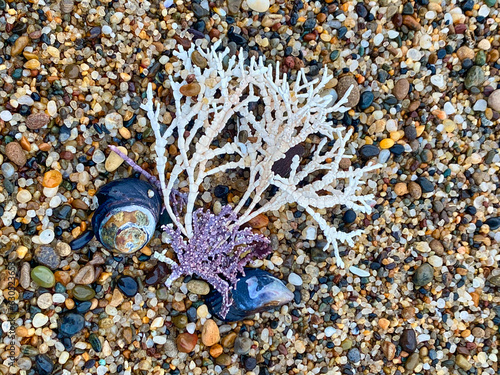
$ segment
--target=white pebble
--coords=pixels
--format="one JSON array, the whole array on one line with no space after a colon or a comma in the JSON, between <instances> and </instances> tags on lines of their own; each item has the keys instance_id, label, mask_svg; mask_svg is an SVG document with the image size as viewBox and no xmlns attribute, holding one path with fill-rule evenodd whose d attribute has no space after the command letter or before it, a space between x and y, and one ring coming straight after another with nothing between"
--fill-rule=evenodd
<instances>
[{"instance_id":1,"label":"white pebble","mask_svg":"<svg viewBox=\"0 0 500 375\"><path fill-rule=\"evenodd\" d=\"M315 240L317 236L317 228L313 226L311 226L306 229L306 236L305 236L307 240Z\"/></svg>"},{"instance_id":2,"label":"white pebble","mask_svg":"<svg viewBox=\"0 0 500 375\"><path fill-rule=\"evenodd\" d=\"M387 149L382 149L378 157L379 164L380 163L386 163L390 156L390 151Z\"/></svg>"},{"instance_id":3,"label":"white pebble","mask_svg":"<svg viewBox=\"0 0 500 375\"><path fill-rule=\"evenodd\" d=\"M55 293L52 297L53 302L56 303L64 303L66 299L66 298L63 294L57 293Z\"/></svg>"},{"instance_id":4,"label":"white pebble","mask_svg":"<svg viewBox=\"0 0 500 375\"><path fill-rule=\"evenodd\" d=\"M11 163L3 163L1 167L3 176L7 179L13 176L15 172L15 169Z\"/></svg>"},{"instance_id":5,"label":"white pebble","mask_svg":"<svg viewBox=\"0 0 500 375\"><path fill-rule=\"evenodd\" d=\"M429 341L430 339L430 335L426 334L420 334L417 339L419 343Z\"/></svg>"},{"instance_id":6,"label":"white pebble","mask_svg":"<svg viewBox=\"0 0 500 375\"><path fill-rule=\"evenodd\" d=\"M105 24L102 28L102 33L105 35L110 35L112 32L112 28L110 26L106 25Z\"/></svg>"},{"instance_id":7,"label":"white pebble","mask_svg":"<svg viewBox=\"0 0 500 375\"><path fill-rule=\"evenodd\" d=\"M383 34L380 33L376 35L373 40L375 46L377 46L381 45L384 39L384 38Z\"/></svg>"},{"instance_id":8,"label":"white pebble","mask_svg":"<svg viewBox=\"0 0 500 375\"><path fill-rule=\"evenodd\" d=\"M252 10L260 13L265 12L269 9L270 5L270 1L268 0L247 0L247 4L250 9Z\"/></svg>"},{"instance_id":9,"label":"white pebble","mask_svg":"<svg viewBox=\"0 0 500 375\"><path fill-rule=\"evenodd\" d=\"M50 116L55 116L57 113L57 106L55 101L53 100L52 100L47 103L47 111Z\"/></svg>"},{"instance_id":10,"label":"white pebble","mask_svg":"<svg viewBox=\"0 0 500 375\"><path fill-rule=\"evenodd\" d=\"M474 104L473 109L475 111L479 111L484 112L487 108L487 104L486 100L482 99L480 99Z\"/></svg>"},{"instance_id":11,"label":"white pebble","mask_svg":"<svg viewBox=\"0 0 500 375\"><path fill-rule=\"evenodd\" d=\"M436 255L433 255L428 258L428 263L435 267L441 267L443 264L443 259L440 257Z\"/></svg>"},{"instance_id":12,"label":"white pebble","mask_svg":"<svg viewBox=\"0 0 500 375\"><path fill-rule=\"evenodd\" d=\"M293 272L289 274L288 281L289 282L294 285L297 286L301 286L303 283L303 281L300 276Z\"/></svg>"},{"instance_id":13,"label":"white pebble","mask_svg":"<svg viewBox=\"0 0 500 375\"><path fill-rule=\"evenodd\" d=\"M196 324L191 322L192 323L190 323L186 325L186 329L190 334L194 334L196 328Z\"/></svg>"},{"instance_id":14,"label":"white pebble","mask_svg":"<svg viewBox=\"0 0 500 375\"><path fill-rule=\"evenodd\" d=\"M18 103L22 105L26 105L30 106L34 105L34 101L31 97L27 95L23 95L18 99Z\"/></svg>"},{"instance_id":15,"label":"white pebble","mask_svg":"<svg viewBox=\"0 0 500 375\"><path fill-rule=\"evenodd\" d=\"M49 318L45 315L41 313L37 313L34 317L32 321L32 323L33 327L38 328L44 326L49 320Z\"/></svg>"},{"instance_id":16,"label":"white pebble","mask_svg":"<svg viewBox=\"0 0 500 375\"><path fill-rule=\"evenodd\" d=\"M51 229L46 229L41 232L39 236L40 242L43 244L47 244L51 243L54 239L55 235L53 230Z\"/></svg>"},{"instance_id":17,"label":"white pebble","mask_svg":"<svg viewBox=\"0 0 500 375\"><path fill-rule=\"evenodd\" d=\"M334 328L330 326L326 327L324 332L326 337L332 337L335 333L336 332L335 328Z\"/></svg>"},{"instance_id":18,"label":"white pebble","mask_svg":"<svg viewBox=\"0 0 500 375\"><path fill-rule=\"evenodd\" d=\"M444 110L447 115L451 115L451 114L455 113L456 109L455 108L450 102L446 102L443 107Z\"/></svg>"},{"instance_id":19,"label":"white pebble","mask_svg":"<svg viewBox=\"0 0 500 375\"><path fill-rule=\"evenodd\" d=\"M399 36L399 32L395 30L389 30L388 33L388 37L391 39L395 39Z\"/></svg>"},{"instance_id":20,"label":"white pebble","mask_svg":"<svg viewBox=\"0 0 500 375\"><path fill-rule=\"evenodd\" d=\"M166 343L167 339L166 336L154 336L153 339L154 343L162 345Z\"/></svg>"},{"instance_id":21,"label":"white pebble","mask_svg":"<svg viewBox=\"0 0 500 375\"><path fill-rule=\"evenodd\" d=\"M0 112L0 119L2 119L4 121L10 121L13 117L13 116L10 111L6 110Z\"/></svg>"},{"instance_id":22,"label":"white pebble","mask_svg":"<svg viewBox=\"0 0 500 375\"><path fill-rule=\"evenodd\" d=\"M439 88L444 88L445 86L445 81L442 75L437 74L432 76L431 76L430 80L433 85Z\"/></svg>"}]
</instances>

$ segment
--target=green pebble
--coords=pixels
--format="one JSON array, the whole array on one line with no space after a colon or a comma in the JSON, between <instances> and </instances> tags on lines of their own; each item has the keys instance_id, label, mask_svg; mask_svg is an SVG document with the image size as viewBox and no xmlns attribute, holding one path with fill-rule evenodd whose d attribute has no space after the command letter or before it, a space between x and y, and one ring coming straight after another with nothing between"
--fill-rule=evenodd
<instances>
[{"instance_id":1,"label":"green pebble","mask_svg":"<svg viewBox=\"0 0 500 375\"><path fill-rule=\"evenodd\" d=\"M474 63L479 66L483 66L487 63L486 62L487 57L485 51L481 50L476 54Z\"/></svg>"},{"instance_id":2,"label":"green pebble","mask_svg":"<svg viewBox=\"0 0 500 375\"><path fill-rule=\"evenodd\" d=\"M484 2L487 6L492 7L494 7L497 1L498 0L484 0Z\"/></svg>"},{"instance_id":3,"label":"green pebble","mask_svg":"<svg viewBox=\"0 0 500 375\"><path fill-rule=\"evenodd\" d=\"M20 79L22 76L22 69L18 68L17 70L16 68L12 75L12 78L16 80Z\"/></svg>"},{"instance_id":4,"label":"green pebble","mask_svg":"<svg viewBox=\"0 0 500 375\"><path fill-rule=\"evenodd\" d=\"M351 349L351 348L353 344L352 340L348 339L345 339L341 344L341 346L343 350L347 350Z\"/></svg>"},{"instance_id":5,"label":"green pebble","mask_svg":"<svg viewBox=\"0 0 500 375\"><path fill-rule=\"evenodd\" d=\"M466 89L470 89L473 87L481 87L485 80L485 76L483 71L482 70L479 66L475 65L470 68L467 73L464 82Z\"/></svg>"},{"instance_id":6,"label":"green pebble","mask_svg":"<svg viewBox=\"0 0 500 375\"><path fill-rule=\"evenodd\" d=\"M95 292L91 287L84 285L76 285L73 290L73 294L74 298L80 301L88 301L95 297Z\"/></svg>"},{"instance_id":7,"label":"green pebble","mask_svg":"<svg viewBox=\"0 0 500 375\"><path fill-rule=\"evenodd\" d=\"M102 348L102 346L101 341L100 341L98 336L94 333L90 334L90 335L88 340L95 352L101 352Z\"/></svg>"},{"instance_id":8,"label":"green pebble","mask_svg":"<svg viewBox=\"0 0 500 375\"><path fill-rule=\"evenodd\" d=\"M38 285L45 288L52 288L55 284L55 278L53 272L48 268L44 266L36 266L31 272L31 277L34 282Z\"/></svg>"},{"instance_id":9,"label":"green pebble","mask_svg":"<svg viewBox=\"0 0 500 375\"><path fill-rule=\"evenodd\" d=\"M330 54L330 58L333 62L334 61L339 57L340 53L340 51L336 50L335 50Z\"/></svg>"},{"instance_id":10,"label":"green pebble","mask_svg":"<svg viewBox=\"0 0 500 375\"><path fill-rule=\"evenodd\" d=\"M405 364L405 369L409 371L413 371L418 365L420 361L419 355L418 353L414 353L410 356L409 356Z\"/></svg>"},{"instance_id":11,"label":"green pebble","mask_svg":"<svg viewBox=\"0 0 500 375\"><path fill-rule=\"evenodd\" d=\"M185 328L188 323L188 320L186 315L178 315L173 317L172 318L172 322L177 328L181 329Z\"/></svg>"}]
</instances>

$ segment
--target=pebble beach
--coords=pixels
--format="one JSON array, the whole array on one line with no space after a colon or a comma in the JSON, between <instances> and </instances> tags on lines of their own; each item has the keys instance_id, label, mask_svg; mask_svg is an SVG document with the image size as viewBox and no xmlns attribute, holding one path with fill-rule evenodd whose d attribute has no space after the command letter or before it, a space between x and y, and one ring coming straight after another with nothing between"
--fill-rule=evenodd
<instances>
[{"instance_id":1,"label":"pebble beach","mask_svg":"<svg viewBox=\"0 0 500 375\"><path fill-rule=\"evenodd\" d=\"M377 1L235 0L153 1L139 0L0 0L0 334L0 374L57 374L254 375L497 374L500 336L500 145L500 5L497 0L436 1L381 0ZM90 228L97 190L112 180L141 176L107 146L115 146L153 176L157 175L154 134L142 105L151 82L157 99L167 109L159 120L168 126L176 116L169 75L188 75L173 53L181 46L207 48L218 40L230 53L263 59L266 65L276 66L293 81L301 68L311 81L327 71L333 75L325 91L339 99L352 86L346 114L329 116L332 125L354 130L343 169L377 161L382 167L366 176L359 194L374 194L373 211L365 215L340 205L320 213L341 231L364 230L353 246L341 246L345 269L336 266L333 251L323 251L325 240L316 222L299 205L288 205L251 220L251 227L271 240L272 254L251 264L281 279L294 296L290 304L229 324L211 315L205 301L211 287L207 282L188 275L167 288L163 283L170 270L151 255L166 246L160 232L138 253L127 255L110 252L94 239L77 251L71 248ZM243 171L232 171L203 182L197 204L217 212L226 204L238 203L247 188ZM174 142L169 142L167 172L179 151ZM194 52L191 62L202 69L207 60ZM221 140L235 136L234 128L221 132ZM314 136L307 139L306 151L320 141ZM186 97L196 95L196 86L184 88Z\"/></svg>"}]
</instances>

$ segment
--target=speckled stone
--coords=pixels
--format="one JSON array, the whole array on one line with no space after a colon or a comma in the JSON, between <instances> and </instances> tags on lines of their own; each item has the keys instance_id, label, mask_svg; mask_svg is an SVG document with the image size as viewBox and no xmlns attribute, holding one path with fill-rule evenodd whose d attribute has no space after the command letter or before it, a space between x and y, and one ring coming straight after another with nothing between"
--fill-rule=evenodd
<instances>
[{"instance_id":1,"label":"speckled stone","mask_svg":"<svg viewBox=\"0 0 500 375\"><path fill-rule=\"evenodd\" d=\"M432 281L433 279L434 268L429 264L425 263L418 267L413 276L413 281L416 286L422 286L426 285Z\"/></svg>"},{"instance_id":2,"label":"speckled stone","mask_svg":"<svg viewBox=\"0 0 500 375\"><path fill-rule=\"evenodd\" d=\"M342 98L349 88L349 87L353 86L352 90L348 96L348 100L345 106L349 107L353 107L357 105L360 99L360 91L357 83L355 79L351 76L345 76L339 79L338 84L336 88L339 99Z\"/></svg>"}]
</instances>

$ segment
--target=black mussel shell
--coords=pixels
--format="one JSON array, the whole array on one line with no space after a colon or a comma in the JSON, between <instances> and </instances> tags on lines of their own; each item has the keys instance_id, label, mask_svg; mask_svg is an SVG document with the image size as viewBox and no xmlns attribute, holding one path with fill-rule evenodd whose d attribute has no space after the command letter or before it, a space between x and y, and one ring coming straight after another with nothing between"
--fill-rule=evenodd
<instances>
[{"instance_id":1,"label":"black mussel shell","mask_svg":"<svg viewBox=\"0 0 500 375\"><path fill-rule=\"evenodd\" d=\"M211 314L226 322L233 322L245 319L256 313L272 309L290 302L294 298L293 294L285 285L282 281L263 270L249 268L245 268L245 276L241 277L232 293L233 303L224 319L219 315L222 308L222 295L215 290L208 294L205 301L210 310Z\"/></svg>"}]
</instances>

